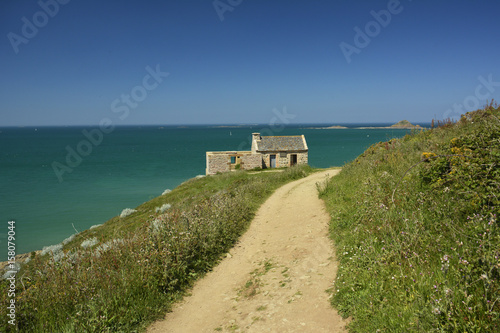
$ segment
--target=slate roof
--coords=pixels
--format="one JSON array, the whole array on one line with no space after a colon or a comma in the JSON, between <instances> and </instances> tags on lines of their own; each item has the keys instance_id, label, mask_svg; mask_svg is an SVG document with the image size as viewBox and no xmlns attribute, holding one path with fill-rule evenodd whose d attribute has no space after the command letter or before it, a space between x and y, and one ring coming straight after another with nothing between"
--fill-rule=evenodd
<instances>
[{"instance_id":1,"label":"slate roof","mask_svg":"<svg viewBox=\"0 0 500 333\"><path fill-rule=\"evenodd\" d=\"M308 150L305 139L302 134L301 136L262 136L260 140L257 141L257 151L263 152L270 151L287 151Z\"/></svg>"}]
</instances>

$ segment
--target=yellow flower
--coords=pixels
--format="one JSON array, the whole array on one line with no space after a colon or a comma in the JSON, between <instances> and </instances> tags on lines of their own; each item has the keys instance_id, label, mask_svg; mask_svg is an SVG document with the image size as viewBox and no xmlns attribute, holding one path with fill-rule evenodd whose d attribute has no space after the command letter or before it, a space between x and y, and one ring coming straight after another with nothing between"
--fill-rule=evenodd
<instances>
[{"instance_id":1,"label":"yellow flower","mask_svg":"<svg viewBox=\"0 0 500 333\"><path fill-rule=\"evenodd\" d=\"M436 156L438 156L434 153L430 152L423 152L422 155L422 160L427 160Z\"/></svg>"}]
</instances>

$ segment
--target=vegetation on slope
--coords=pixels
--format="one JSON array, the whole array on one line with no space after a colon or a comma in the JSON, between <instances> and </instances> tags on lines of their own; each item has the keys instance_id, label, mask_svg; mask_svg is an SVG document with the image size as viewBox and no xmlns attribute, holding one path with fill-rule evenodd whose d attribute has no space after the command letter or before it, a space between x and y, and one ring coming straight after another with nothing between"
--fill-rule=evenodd
<instances>
[{"instance_id":1,"label":"vegetation on slope","mask_svg":"<svg viewBox=\"0 0 500 333\"><path fill-rule=\"evenodd\" d=\"M9 325L6 320L9 299L6 293L0 293L0 331L43 332L135 332L143 329L149 322L162 317L171 305L195 280L209 271L234 244L238 238L246 229L257 209L274 190L287 182L306 176L311 170L308 166L290 168L278 173L260 173L234 172L191 180L175 189L132 210L124 210L121 217L115 217L103 225L81 233L62 244L45 249L44 254L34 256L16 276L16 326ZM0 288L8 290L9 281L1 280Z\"/></svg>"},{"instance_id":2,"label":"vegetation on slope","mask_svg":"<svg viewBox=\"0 0 500 333\"><path fill-rule=\"evenodd\" d=\"M344 167L341 173L319 189L332 216L331 237L335 240L340 265L332 294L332 304L345 316L352 316L350 330L354 332L420 332L439 331L500 332L500 227L498 223L500 183L500 109L490 104L483 110L467 113L455 124L447 122L432 130L416 132L401 139L376 144L351 163Z\"/></svg>"}]
</instances>

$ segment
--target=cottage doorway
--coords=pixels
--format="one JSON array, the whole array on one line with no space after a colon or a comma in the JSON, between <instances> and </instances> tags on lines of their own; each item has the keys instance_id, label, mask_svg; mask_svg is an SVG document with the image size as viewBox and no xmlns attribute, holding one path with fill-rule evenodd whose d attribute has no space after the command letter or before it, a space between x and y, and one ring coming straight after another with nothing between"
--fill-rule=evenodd
<instances>
[{"instance_id":1,"label":"cottage doorway","mask_svg":"<svg viewBox=\"0 0 500 333\"><path fill-rule=\"evenodd\" d=\"M290 166L293 166L297 164L297 154L291 154L290 157Z\"/></svg>"},{"instance_id":2,"label":"cottage doorway","mask_svg":"<svg viewBox=\"0 0 500 333\"><path fill-rule=\"evenodd\" d=\"M270 155L270 168L276 168L276 155L272 154L274 155Z\"/></svg>"}]
</instances>

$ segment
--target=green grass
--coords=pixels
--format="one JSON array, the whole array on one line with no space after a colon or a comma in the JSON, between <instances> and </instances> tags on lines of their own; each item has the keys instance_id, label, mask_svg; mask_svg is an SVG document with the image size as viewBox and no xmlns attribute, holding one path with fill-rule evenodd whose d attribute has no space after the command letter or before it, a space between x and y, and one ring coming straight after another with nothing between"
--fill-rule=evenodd
<instances>
[{"instance_id":1,"label":"green grass","mask_svg":"<svg viewBox=\"0 0 500 333\"><path fill-rule=\"evenodd\" d=\"M353 332L423 332L440 331L463 332L500 332L500 230L498 221L500 185L500 112L498 107L490 105L486 109L466 114L456 123L444 122L440 127L425 131L417 131L401 139L375 144L353 162L346 165L338 176L319 188L331 215L331 236L335 243L340 264L332 294L332 303L344 317L352 317L349 329Z\"/></svg>"},{"instance_id":2,"label":"green grass","mask_svg":"<svg viewBox=\"0 0 500 333\"><path fill-rule=\"evenodd\" d=\"M183 295L192 283L214 267L247 228L258 208L275 189L288 182L305 176L313 170L308 167L294 167L279 173L264 173L252 174L241 171L190 180L172 191L139 206L134 213L123 218L115 217L101 226L80 233L55 254L37 255L17 273L16 298L16 326L10 326L4 319L0 323L0 331L41 332L133 332L142 331L151 322L164 316L173 303ZM2 292L0 296L0 317L7 318L6 308L9 301L7 294ZM162 214L157 213L155 209L167 203L172 206ZM83 248L81 243L96 238L96 245ZM1 280L0 287L8 291L7 281Z\"/></svg>"}]
</instances>

